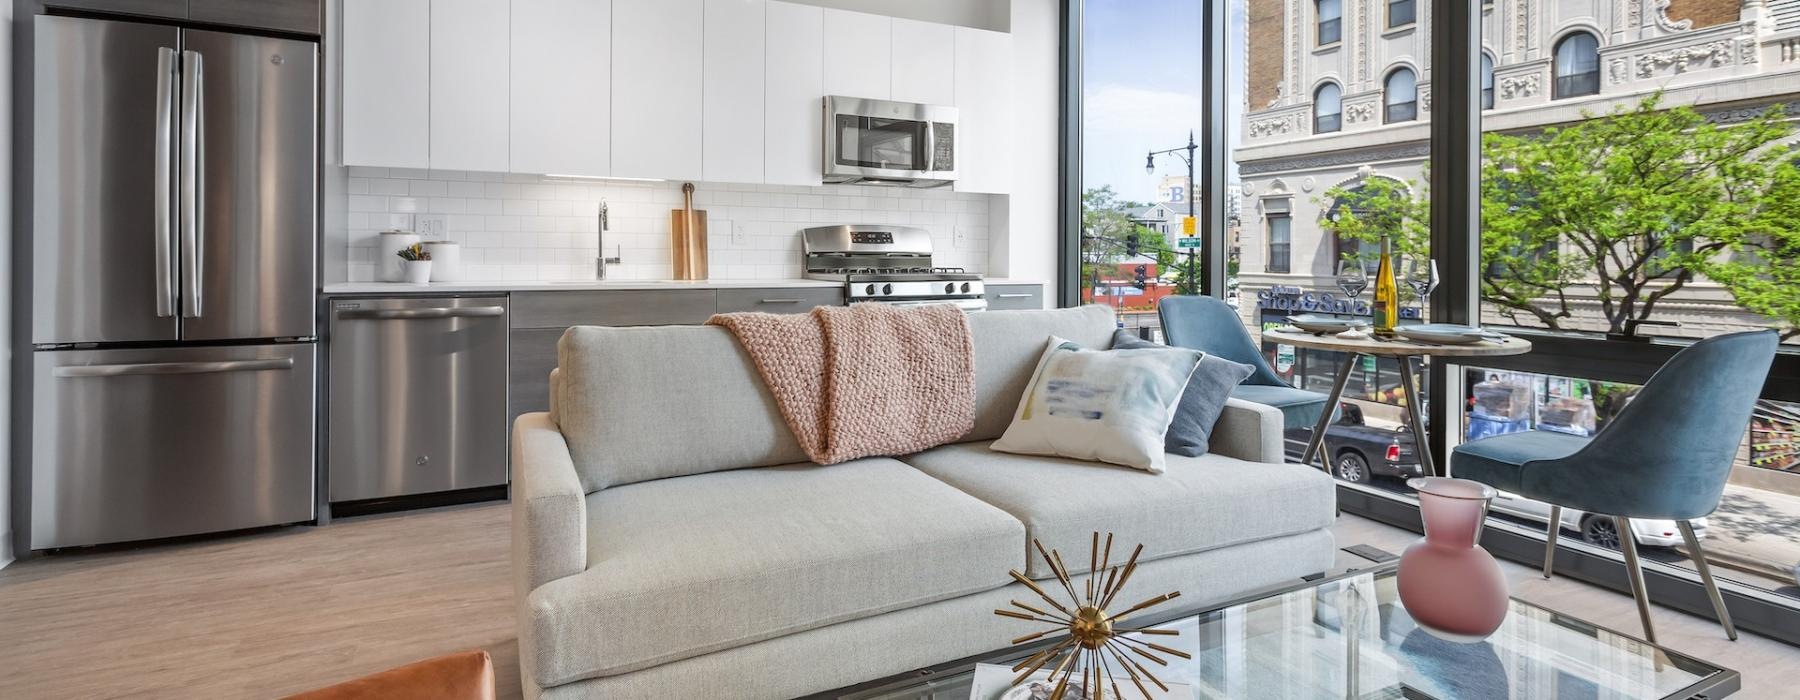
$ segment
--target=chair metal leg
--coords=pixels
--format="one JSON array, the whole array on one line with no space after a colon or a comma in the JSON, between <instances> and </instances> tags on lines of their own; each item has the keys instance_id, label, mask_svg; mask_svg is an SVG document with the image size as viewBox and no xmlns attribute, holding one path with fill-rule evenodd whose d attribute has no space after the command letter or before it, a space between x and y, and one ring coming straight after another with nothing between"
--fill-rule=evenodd
<instances>
[{"instance_id":1,"label":"chair metal leg","mask_svg":"<svg viewBox=\"0 0 1800 700\"><path fill-rule=\"evenodd\" d=\"M1620 546L1623 551L1628 576L1643 628L1646 641L1655 645L1656 639L1650 614L1648 595L1635 542L1635 536L1630 527L1629 518L1622 516L1613 516L1619 535Z\"/></svg>"},{"instance_id":2,"label":"chair metal leg","mask_svg":"<svg viewBox=\"0 0 1800 700\"><path fill-rule=\"evenodd\" d=\"M1735 641L1739 638L1733 621L1719 591L1698 539L1689 521L1684 520L1676 522L1684 539L1695 567L1701 578L1715 611L1718 620L1725 630L1730 640Z\"/></svg>"},{"instance_id":3,"label":"chair metal leg","mask_svg":"<svg viewBox=\"0 0 1800 700\"><path fill-rule=\"evenodd\" d=\"M1552 578L1554 557L1560 529L1560 520L1562 513L1562 506L1552 504L1550 512L1545 553L1542 565L1542 577L1547 580Z\"/></svg>"}]
</instances>

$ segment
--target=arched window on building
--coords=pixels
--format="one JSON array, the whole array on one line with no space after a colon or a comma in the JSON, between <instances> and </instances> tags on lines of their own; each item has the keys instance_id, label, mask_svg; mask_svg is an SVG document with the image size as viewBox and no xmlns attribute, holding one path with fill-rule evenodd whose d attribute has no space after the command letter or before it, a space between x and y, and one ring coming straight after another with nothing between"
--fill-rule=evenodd
<instances>
[{"instance_id":1,"label":"arched window on building","mask_svg":"<svg viewBox=\"0 0 1800 700\"><path fill-rule=\"evenodd\" d=\"M1336 44L1341 41L1341 21L1342 17L1341 0L1316 0L1317 23L1316 28L1317 46L1324 46Z\"/></svg>"},{"instance_id":2,"label":"arched window on building","mask_svg":"<svg viewBox=\"0 0 1800 700\"><path fill-rule=\"evenodd\" d=\"M1382 196L1405 197L1405 189L1398 187L1369 188L1360 183L1333 200L1325 213L1326 218L1334 222L1353 215L1362 225L1364 232L1385 232L1391 235L1399 235L1404 222L1396 218L1398 214L1394 207L1371 206L1371 199ZM1333 259L1329 269L1335 272L1337 260L1360 259L1369 273L1373 274L1378 264L1377 244L1340 235L1333 226Z\"/></svg>"},{"instance_id":3,"label":"arched window on building","mask_svg":"<svg viewBox=\"0 0 1800 700\"><path fill-rule=\"evenodd\" d=\"M1554 52L1554 86L1553 99L1560 99L1597 94L1600 88L1599 43L1595 35L1585 32L1575 32L1565 37L1557 43Z\"/></svg>"},{"instance_id":4,"label":"arched window on building","mask_svg":"<svg viewBox=\"0 0 1800 700\"><path fill-rule=\"evenodd\" d=\"M1416 76L1410 68L1400 67L1389 73L1384 83L1384 121L1388 123L1411 121L1417 119L1417 93Z\"/></svg>"},{"instance_id":5,"label":"arched window on building","mask_svg":"<svg viewBox=\"0 0 1800 700\"><path fill-rule=\"evenodd\" d=\"M1495 103L1494 88L1494 63L1492 57L1484 52L1481 56L1481 109L1493 109Z\"/></svg>"},{"instance_id":6,"label":"arched window on building","mask_svg":"<svg viewBox=\"0 0 1800 700\"><path fill-rule=\"evenodd\" d=\"M1342 120L1341 88L1335 83L1328 82L1319 87L1315 92L1313 102L1313 133L1327 133L1340 131Z\"/></svg>"}]
</instances>

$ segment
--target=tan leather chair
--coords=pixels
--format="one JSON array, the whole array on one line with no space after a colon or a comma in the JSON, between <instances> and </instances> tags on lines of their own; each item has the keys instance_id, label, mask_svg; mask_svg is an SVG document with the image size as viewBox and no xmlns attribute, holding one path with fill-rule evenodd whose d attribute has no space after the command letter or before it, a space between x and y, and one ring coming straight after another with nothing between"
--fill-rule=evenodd
<instances>
[{"instance_id":1,"label":"tan leather chair","mask_svg":"<svg viewBox=\"0 0 1800 700\"><path fill-rule=\"evenodd\" d=\"M472 650L428 659L331 686L290 696L286 700L492 700L495 696L493 664L489 655L485 650Z\"/></svg>"}]
</instances>

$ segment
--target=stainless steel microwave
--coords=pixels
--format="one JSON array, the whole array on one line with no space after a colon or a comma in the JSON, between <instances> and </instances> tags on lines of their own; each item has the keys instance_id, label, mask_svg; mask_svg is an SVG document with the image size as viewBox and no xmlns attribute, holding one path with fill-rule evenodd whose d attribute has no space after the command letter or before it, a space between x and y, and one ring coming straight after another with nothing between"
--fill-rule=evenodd
<instances>
[{"instance_id":1,"label":"stainless steel microwave","mask_svg":"<svg viewBox=\"0 0 1800 700\"><path fill-rule=\"evenodd\" d=\"M823 179L825 183L934 187L951 184L955 179L958 109L953 107L838 96L826 96L823 107Z\"/></svg>"}]
</instances>

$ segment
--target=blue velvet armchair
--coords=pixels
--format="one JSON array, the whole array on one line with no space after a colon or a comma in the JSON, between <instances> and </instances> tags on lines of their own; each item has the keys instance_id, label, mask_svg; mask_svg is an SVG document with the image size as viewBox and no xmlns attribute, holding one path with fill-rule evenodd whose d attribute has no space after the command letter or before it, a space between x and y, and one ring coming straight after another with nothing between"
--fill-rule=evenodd
<instances>
[{"instance_id":1,"label":"blue velvet armchair","mask_svg":"<svg viewBox=\"0 0 1800 700\"><path fill-rule=\"evenodd\" d=\"M1560 524L1563 506L1614 517L1647 640L1655 641L1641 569L1629 518L1675 519L1722 624L1731 640L1738 638L1689 520L1709 515L1717 507L1742 438L1779 344L1774 330L1715 336L1683 349L1658 370L1625 408L1591 439L1544 431L1519 432L1471 441L1454 449L1451 459L1451 474L1552 504L1549 523ZM1550 578L1559 526L1550 526L1542 573Z\"/></svg>"},{"instance_id":2,"label":"blue velvet armchair","mask_svg":"<svg viewBox=\"0 0 1800 700\"><path fill-rule=\"evenodd\" d=\"M1170 296L1158 303L1158 314L1168 345L1198 350L1232 361L1253 366L1254 372L1231 392L1232 397L1277 408L1282 411L1287 427L1314 426L1325 408L1327 395L1294 388L1281 379L1268 364L1255 342L1247 332L1237 311L1220 299L1203 296Z\"/></svg>"}]
</instances>

